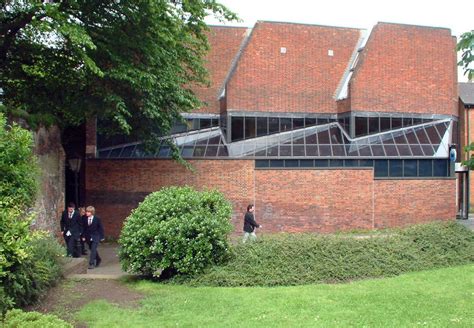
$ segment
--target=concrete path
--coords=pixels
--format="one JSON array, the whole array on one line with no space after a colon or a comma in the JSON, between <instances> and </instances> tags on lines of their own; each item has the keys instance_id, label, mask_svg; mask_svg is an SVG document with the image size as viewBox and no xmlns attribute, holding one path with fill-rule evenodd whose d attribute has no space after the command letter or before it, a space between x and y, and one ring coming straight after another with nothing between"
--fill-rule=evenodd
<instances>
[{"instance_id":1,"label":"concrete path","mask_svg":"<svg viewBox=\"0 0 474 328\"><path fill-rule=\"evenodd\" d=\"M469 216L470 217L466 220L461 219L455 220L459 223L465 226L474 231L474 214L471 214L470 212Z\"/></svg>"},{"instance_id":2,"label":"concrete path","mask_svg":"<svg viewBox=\"0 0 474 328\"><path fill-rule=\"evenodd\" d=\"M122 270L119 262L118 253L118 245L114 243L101 243L98 248L98 251L100 255L102 260L101 265L93 269L87 269L87 273L73 274L67 275L66 278L79 279L118 279L129 276L131 276ZM88 263L90 251L89 254L81 256L82 261Z\"/></svg>"}]
</instances>

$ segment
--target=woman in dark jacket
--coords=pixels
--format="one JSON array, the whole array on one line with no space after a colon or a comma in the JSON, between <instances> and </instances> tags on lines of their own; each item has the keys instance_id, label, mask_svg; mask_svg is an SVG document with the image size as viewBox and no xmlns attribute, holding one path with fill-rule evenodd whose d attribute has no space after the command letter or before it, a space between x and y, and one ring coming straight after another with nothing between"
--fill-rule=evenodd
<instances>
[{"instance_id":1,"label":"woman in dark jacket","mask_svg":"<svg viewBox=\"0 0 474 328\"><path fill-rule=\"evenodd\" d=\"M247 208L247 211L244 217L244 225L243 230L244 232L243 243L245 243L249 237L252 242L256 240L255 228L260 228L261 226L255 221L254 216L254 212L255 208L253 204L249 204Z\"/></svg>"}]
</instances>

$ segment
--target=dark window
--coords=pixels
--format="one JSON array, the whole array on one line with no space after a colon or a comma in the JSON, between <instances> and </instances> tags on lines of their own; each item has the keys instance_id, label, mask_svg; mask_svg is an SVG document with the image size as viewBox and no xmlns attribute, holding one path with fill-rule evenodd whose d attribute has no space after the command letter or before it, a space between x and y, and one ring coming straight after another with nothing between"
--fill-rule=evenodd
<instances>
[{"instance_id":1,"label":"dark window","mask_svg":"<svg viewBox=\"0 0 474 328\"><path fill-rule=\"evenodd\" d=\"M344 166L347 167L358 167L359 165L358 160L351 159L348 159L344 160Z\"/></svg>"},{"instance_id":2,"label":"dark window","mask_svg":"<svg viewBox=\"0 0 474 328\"><path fill-rule=\"evenodd\" d=\"M403 118L403 127L407 127L412 125L412 118Z\"/></svg>"},{"instance_id":3,"label":"dark window","mask_svg":"<svg viewBox=\"0 0 474 328\"><path fill-rule=\"evenodd\" d=\"M413 118L413 125L417 125L422 123L422 119L420 118Z\"/></svg>"},{"instance_id":4,"label":"dark window","mask_svg":"<svg viewBox=\"0 0 474 328\"><path fill-rule=\"evenodd\" d=\"M272 117L270 118L269 119L269 134L279 133L279 118Z\"/></svg>"},{"instance_id":5,"label":"dark window","mask_svg":"<svg viewBox=\"0 0 474 328\"><path fill-rule=\"evenodd\" d=\"M417 175L417 160L404 160L404 176L407 177L416 177Z\"/></svg>"},{"instance_id":6,"label":"dark window","mask_svg":"<svg viewBox=\"0 0 474 328\"><path fill-rule=\"evenodd\" d=\"M304 118L293 118L293 129L297 129L305 127L304 126Z\"/></svg>"},{"instance_id":7,"label":"dark window","mask_svg":"<svg viewBox=\"0 0 474 328\"><path fill-rule=\"evenodd\" d=\"M284 160L270 160L270 167L284 167Z\"/></svg>"},{"instance_id":8,"label":"dark window","mask_svg":"<svg viewBox=\"0 0 474 328\"><path fill-rule=\"evenodd\" d=\"M389 176L394 177L401 177L403 174L403 165L402 160L390 160L389 163Z\"/></svg>"},{"instance_id":9,"label":"dark window","mask_svg":"<svg viewBox=\"0 0 474 328\"><path fill-rule=\"evenodd\" d=\"M256 160L255 162L255 166L256 168L260 168L269 167L269 160Z\"/></svg>"},{"instance_id":10,"label":"dark window","mask_svg":"<svg viewBox=\"0 0 474 328\"><path fill-rule=\"evenodd\" d=\"M387 131L391 129L390 124L390 118L388 117L381 117L380 120L380 131L382 132Z\"/></svg>"},{"instance_id":11,"label":"dark window","mask_svg":"<svg viewBox=\"0 0 474 328\"><path fill-rule=\"evenodd\" d=\"M256 135L256 124L255 122L256 118L254 117L246 117L245 120L245 139L254 138Z\"/></svg>"},{"instance_id":12,"label":"dark window","mask_svg":"<svg viewBox=\"0 0 474 328\"><path fill-rule=\"evenodd\" d=\"M236 141L241 140L244 138L243 124L244 120L243 117L232 117L231 126L231 136L232 141Z\"/></svg>"},{"instance_id":13,"label":"dark window","mask_svg":"<svg viewBox=\"0 0 474 328\"><path fill-rule=\"evenodd\" d=\"M329 119L325 118L319 118L318 117L317 122L318 125L325 124L329 123Z\"/></svg>"},{"instance_id":14,"label":"dark window","mask_svg":"<svg viewBox=\"0 0 474 328\"><path fill-rule=\"evenodd\" d=\"M375 178L376 177L388 177L388 160L375 160L374 171Z\"/></svg>"},{"instance_id":15,"label":"dark window","mask_svg":"<svg viewBox=\"0 0 474 328\"><path fill-rule=\"evenodd\" d=\"M355 135L356 137L363 136L368 134L368 118L366 117L356 117L355 120Z\"/></svg>"},{"instance_id":16,"label":"dark window","mask_svg":"<svg viewBox=\"0 0 474 328\"><path fill-rule=\"evenodd\" d=\"M309 160L305 159L306 160L300 160L300 167L312 167L314 166L314 162L313 160Z\"/></svg>"},{"instance_id":17,"label":"dark window","mask_svg":"<svg viewBox=\"0 0 474 328\"><path fill-rule=\"evenodd\" d=\"M292 122L291 118L280 118L280 132L289 131L292 129L292 125L291 120Z\"/></svg>"},{"instance_id":18,"label":"dark window","mask_svg":"<svg viewBox=\"0 0 474 328\"><path fill-rule=\"evenodd\" d=\"M200 121L200 129L210 128L211 126L211 119L205 119L201 118Z\"/></svg>"},{"instance_id":19,"label":"dark window","mask_svg":"<svg viewBox=\"0 0 474 328\"><path fill-rule=\"evenodd\" d=\"M433 161L431 160L419 160L419 176L422 177L429 177L433 176Z\"/></svg>"},{"instance_id":20,"label":"dark window","mask_svg":"<svg viewBox=\"0 0 474 328\"><path fill-rule=\"evenodd\" d=\"M379 122L379 117L369 117L369 134L376 133L380 131Z\"/></svg>"},{"instance_id":21,"label":"dark window","mask_svg":"<svg viewBox=\"0 0 474 328\"><path fill-rule=\"evenodd\" d=\"M448 160L441 159L443 160L434 160L433 163L433 176L438 177L444 177L448 176Z\"/></svg>"},{"instance_id":22,"label":"dark window","mask_svg":"<svg viewBox=\"0 0 474 328\"><path fill-rule=\"evenodd\" d=\"M315 119L317 118L305 118L305 126L307 127L316 125L317 120Z\"/></svg>"},{"instance_id":23,"label":"dark window","mask_svg":"<svg viewBox=\"0 0 474 328\"><path fill-rule=\"evenodd\" d=\"M374 166L373 162L374 164L373 160L359 160L359 166L362 167L372 167Z\"/></svg>"},{"instance_id":24,"label":"dark window","mask_svg":"<svg viewBox=\"0 0 474 328\"><path fill-rule=\"evenodd\" d=\"M285 160L285 167L296 168L294 167L299 167L299 163L298 160L293 160L287 159L289 160Z\"/></svg>"},{"instance_id":25,"label":"dark window","mask_svg":"<svg viewBox=\"0 0 474 328\"><path fill-rule=\"evenodd\" d=\"M328 167L329 163L328 165L328 160L322 159L315 159L314 162L315 167Z\"/></svg>"},{"instance_id":26,"label":"dark window","mask_svg":"<svg viewBox=\"0 0 474 328\"><path fill-rule=\"evenodd\" d=\"M219 126L219 119L212 119L211 122L212 127L216 127Z\"/></svg>"},{"instance_id":27,"label":"dark window","mask_svg":"<svg viewBox=\"0 0 474 328\"><path fill-rule=\"evenodd\" d=\"M398 117L393 117L392 119L392 123L391 128L393 129L397 129L402 127L402 119Z\"/></svg>"},{"instance_id":28,"label":"dark window","mask_svg":"<svg viewBox=\"0 0 474 328\"><path fill-rule=\"evenodd\" d=\"M328 164L332 167L343 167L344 165L344 161L339 159L333 159L329 161L330 163Z\"/></svg>"}]
</instances>

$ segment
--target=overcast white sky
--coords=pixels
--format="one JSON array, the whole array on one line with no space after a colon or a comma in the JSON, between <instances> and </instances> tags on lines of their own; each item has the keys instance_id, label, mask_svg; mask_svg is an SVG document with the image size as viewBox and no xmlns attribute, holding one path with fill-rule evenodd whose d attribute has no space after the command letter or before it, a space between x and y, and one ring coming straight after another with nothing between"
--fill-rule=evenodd
<instances>
[{"instance_id":1,"label":"overcast white sky","mask_svg":"<svg viewBox=\"0 0 474 328\"><path fill-rule=\"evenodd\" d=\"M378 22L387 22L431 26L450 28L453 35L458 37L463 33L474 29L474 0L453 0L449 1L421 0L377 0L332 0L327 1L309 0L217 0L222 4L238 14L244 22L238 23L234 22L225 24L231 26L245 26L252 27L257 20L262 20L290 22L336 26L362 28L369 29ZM208 24L223 25L214 19L207 19ZM460 71L459 80L466 81Z\"/></svg>"}]
</instances>

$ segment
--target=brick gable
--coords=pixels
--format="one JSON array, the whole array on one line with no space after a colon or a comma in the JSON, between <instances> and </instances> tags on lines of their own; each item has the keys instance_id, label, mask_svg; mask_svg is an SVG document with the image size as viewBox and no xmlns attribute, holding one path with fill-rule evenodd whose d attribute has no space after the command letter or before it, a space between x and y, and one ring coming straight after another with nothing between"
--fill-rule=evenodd
<instances>
[{"instance_id":1,"label":"brick gable","mask_svg":"<svg viewBox=\"0 0 474 328\"><path fill-rule=\"evenodd\" d=\"M449 29L385 23L380 23L375 26L365 47L350 83L351 109L355 111L400 112L458 115L457 106L457 79L455 41Z\"/></svg>"},{"instance_id":2,"label":"brick gable","mask_svg":"<svg viewBox=\"0 0 474 328\"><path fill-rule=\"evenodd\" d=\"M336 103L333 97L360 36L360 29L297 24L268 22L258 22L253 29L250 39L227 85L227 110L283 112L297 112L336 113ZM286 53L281 53L281 48L285 48ZM332 57L327 53L332 50Z\"/></svg>"},{"instance_id":3,"label":"brick gable","mask_svg":"<svg viewBox=\"0 0 474 328\"><path fill-rule=\"evenodd\" d=\"M199 112L218 114L220 111L218 98L218 94L229 71L231 64L235 57L246 34L247 28L235 27L228 27L210 26L210 30L208 34L208 41L210 45L210 49L205 61L209 73L210 87L194 87L193 90L201 101L206 102L205 106L199 109Z\"/></svg>"}]
</instances>

